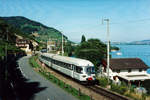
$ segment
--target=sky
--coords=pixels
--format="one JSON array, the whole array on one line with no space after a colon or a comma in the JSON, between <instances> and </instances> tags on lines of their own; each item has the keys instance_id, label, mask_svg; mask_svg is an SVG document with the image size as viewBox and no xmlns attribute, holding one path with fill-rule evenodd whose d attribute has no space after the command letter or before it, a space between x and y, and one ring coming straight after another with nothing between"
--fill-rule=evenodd
<instances>
[{"instance_id":1,"label":"sky","mask_svg":"<svg viewBox=\"0 0 150 100\"><path fill-rule=\"evenodd\" d=\"M97 38L103 41L107 41L107 25L105 20L102 25L102 19L109 19L110 21L109 29L110 31L110 40L114 42L126 42L150 39L150 8L149 3L150 5L150 0L0 0L0 16L23 16L35 21L37 21L47 26L55 28L62 32L63 34L67 36L69 40L76 42L80 42L81 40L81 36L84 35L87 39L92 38Z\"/></svg>"}]
</instances>

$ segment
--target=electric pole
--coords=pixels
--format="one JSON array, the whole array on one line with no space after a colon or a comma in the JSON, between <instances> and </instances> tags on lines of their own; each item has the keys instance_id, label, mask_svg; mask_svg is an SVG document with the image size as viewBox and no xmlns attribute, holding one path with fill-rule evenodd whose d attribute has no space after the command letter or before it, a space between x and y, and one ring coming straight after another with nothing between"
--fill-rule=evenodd
<instances>
[{"instance_id":1,"label":"electric pole","mask_svg":"<svg viewBox=\"0 0 150 100\"><path fill-rule=\"evenodd\" d=\"M8 72L7 59L7 51L8 39L8 27L6 30L6 38L5 51L5 63L6 61L5 66L5 79L6 81L8 76Z\"/></svg>"},{"instance_id":2,"label":"electric pole","mask_svg":"<svg viewBox=\"0 0 150 100\"><path fill-rule=\"evenodd\" d=\"M63 33L62 35L62 57L64 52L63 47Z\"/></svg>"},{"instance_id":3,"label":"electric pole","mask_svg":"<svg viewBox=\"0 0 150 100\"><path fill-rule=\"evenodd\" d=\"M109 57L110 49L110 40L109 36L110 38L109 33L109 19L105 19L103 20L107 22L107 73L108 83L109 81L109 73L110 59L110 55Z\"/></svg>"}]
</instances>

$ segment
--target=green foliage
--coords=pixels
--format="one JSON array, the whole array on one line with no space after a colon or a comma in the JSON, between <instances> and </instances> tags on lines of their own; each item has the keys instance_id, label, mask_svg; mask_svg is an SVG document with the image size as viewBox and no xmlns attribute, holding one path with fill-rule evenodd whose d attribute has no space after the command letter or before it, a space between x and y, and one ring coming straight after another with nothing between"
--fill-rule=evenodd
<instances>
[{"instance_id":1,"label":"green foliage","mask_svg":"<svg viewBox=\"0 0 150 100\"><path fill-rule=\"evenodd\" d=\"M7 50L8 55L10 53L20 52L21 50L15 46L15 42L16 38L15 34L17 33L17 29L6 23L4 20L0 19L0 57L3 56L5 56L5 52L6 48Z\"/></svg>"},{"instance_id":2,"label":"green foliage","mask_svg":"<svg viewBox=\"0 0 150 100\"><path fill-rule=\"evenodd\" d=\"M124 94L128 89L126 86L121 84L122 85L112 84L111 85L111 90L121 94Z\"/></svg>"},{"instance_id":3,"label":"green foliage","mask_svg":"<svg viewBox=\"0 0 150 100\"><path fill-rule=\"evenodd\" d=\"M72 52L74 51L73 45L72 47L71 42L67 42L67 43L64 48L65 53L67 53L67 56L72 56Z\"/></svg>"},{"instance_id":4,"label":"green foliage","mask_svg":"<svg viewBox=\"0 0 150 100\"><path fill-rule=\"evenodd\" d=\"M109 84L107 78L103 77L102 77L98 79L99 83L100 86L105 87Z\"/></svg>"},{"instance_id":5,"label":"green foliage","mask_svg":"<svg viewBox=\"0 0 150 100\"><path fill-rule=\"evenodd\" d=\"M142 86L147 90L147 94L150 95L150 80L146 80L142 82Z\"/></svg>"},{"instance_id":6,"label":"green foliage","mask_svg":"<svg viewBox=\"0 0 150 100\"><path fill-rule=\"evenodd\" d=\"M6 22L1 19L0 20L0 39L4 41L6 41L8 39L7 43L9 40L9 42L14 43L16 38L15 33L16 33L16 29L10 25L6 23Z\"/></svg>"},{"instance_id":7,"label":"green foliage","mask_svg":"<svg viewBox=\"0 0 150 100\"><path fill-rule=\"evenodd\" d=\"M0 17L0 19L2 19L6 21L7 23L12 25L23 32L24 34L25 35L33 39L33 38L37 41L44 41L44 42L49 38L53 38L61 40L62 33L59 31L51 27L48 27L38 22L30 20L24 17L20 16L16 16L12 17ZM28 36L33 32L37 32L40 36L38 37L34 37ZM65 39L68 39L66 38L68 37L64 36Z\"/></svg>"},{"instance_id":8,"label":"green foliage","mask_svg":"<svg viewBox=\"0 0 150 100\"><path fill-rule=\"evenodd\" d=\"M75 51L75 55L76 57L85 59L89 60L93 63L95 64L93 65L97 66L97 63L99 63L101 59L105 58L106 56L106 45L98 39L89 39L89 40L82 43L76 47Z\"/></svg>"},{"instance_id":9,"label":"green foliage","mask_svg":"<svg viewBox=\"0 0 150 100\"><path fill-rule=\"evenodd\" d=\"M86 41L86 39L84 35L82 35L81 42L82 43Z\"/></svg>"},{"instance_id":10,"label":"green foliage","mask_svg":"<svg viewBox=\"0 0 150 100\"><path fill-rule=\"evenodd\" d=\"M40 67L38 63L36 61L38 57L39 56L33 56L29 59L29 63L33 66L31 67L36 67L34 68L39 67Z\"/></svg>"}]
</instances>

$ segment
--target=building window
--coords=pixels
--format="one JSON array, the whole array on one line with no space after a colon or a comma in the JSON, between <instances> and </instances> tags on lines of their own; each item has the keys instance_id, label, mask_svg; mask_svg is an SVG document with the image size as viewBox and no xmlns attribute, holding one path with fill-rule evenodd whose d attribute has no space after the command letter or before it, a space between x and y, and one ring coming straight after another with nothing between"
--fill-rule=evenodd
<instances>
[{"instance_id":1,"label":"building window","mask_svg":"<svg viewBox=\"0 0 150 100\"><path fill-rule=\"evenodd\" d=\"M129 74L131 71L131 69L129 69L128 72Z\"/></svg>"},{"instance_id":2,"label":"building window","mask_svg":"<svg viewBox=\"0 0 150 100\"><path fill-rule=\"evenodd\" d=\"M142 69L139 69L139 72L142 72Z\"/></svg>"},{"instance_id":3,"label":"building window","mask_svg":"<svg viewBox=\"0 0 150 100\"><path fill-rule=\"evenodd\" d=\"M120 73L120 70L116 70L117 73Z\"/></svg>"}]
</instances>

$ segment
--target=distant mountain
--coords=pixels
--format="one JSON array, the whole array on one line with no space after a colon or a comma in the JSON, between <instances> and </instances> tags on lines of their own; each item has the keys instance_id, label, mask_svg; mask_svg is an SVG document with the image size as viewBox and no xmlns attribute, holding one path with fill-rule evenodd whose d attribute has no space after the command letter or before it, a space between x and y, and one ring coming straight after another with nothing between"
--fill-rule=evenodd
<instances>
[{"instance_id":1,"label":"distant mountain","mask_svg":"<svg viewBox=\"0 0 150 100\"><path fill-rule=\"evenodd\" d=\"M140 40L142 41L138 41L128 42L111 42L112 45L150 45L150 40Z\"/></svg>"},{"instance_id":2,"label":"distant mountain","mask_svg":"<svg viewBox=\"0 0 150 100\"><path fill-rule=\"evenodd\" d=\"M6 21L7 23L12 25L22 31L24 34L29 35L33 34L35 35L35 39L38 41L45 41L49 38L61 40L62 34L61 32L54 28L46 26L40 23L29 19L21 16L15 16L11 17L0 17L0 19L2 19ZM67 40L67 37L63 35L65 40L66 38Z\"/></svg>"},{"instance_id":3,"label":"distant mountain","mask_svg":"<svg viewBox=\"0 0 150 100\"><path fill-rule=\"evenodd\" d=\"M128 42L111 42L111 45L119 45L130 44Z\"/></svg>"},{"instance_id":4,"label":"distant mountain","mask_svg":"<svg viewBox=\"0 0 150 100\"><path fill-rule=\"evenodd\" d=\"M142 45L142 44L145 45L149 45L150 44L150 40L143 40L139 41L134 41L129 43L131 44Z\"/></svg>"}]
</instances>

